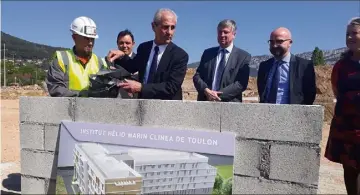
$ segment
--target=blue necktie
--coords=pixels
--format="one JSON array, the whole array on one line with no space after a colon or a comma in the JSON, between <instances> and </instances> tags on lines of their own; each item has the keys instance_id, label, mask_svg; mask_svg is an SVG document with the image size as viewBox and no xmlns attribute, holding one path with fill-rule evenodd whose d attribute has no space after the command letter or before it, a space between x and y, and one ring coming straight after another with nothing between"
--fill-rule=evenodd
<instances>
[{"instance_id":1,"label":"blue necktie","mask_svg":"<svg viewBox=\"0 0 360 195\"><path fill-rule=\"evenodd\" d=\"M226 50L224 49L222 49L220 50L222 57L218 66L216 73L214 88L213 90L217 91L220 90L221 79L224 71L226 62L225 59Z\"/></svg>"},{"instance_id":2,"label":"blue necktie","mask_svg":"<svg viewBox=\"0 0 360 195\"><path fill-rule=\"evenodd\" d=\"M268 103L276 103L276 96L278 87L279 79L278 69L282 62L281 60L277 61L276 61L270 71L267 81L266 89L265 94L265 102Z\"/></svg>"},{"instance_id":3,"label":"blue necktie","mask_svg":"<svg viewBox=\"0 0 360 195\"><path fill-rule=\"evenodd\" d=\"M157 67L157 60L159 51L159 47L157 46L155 46L154 51L154 53L151 64L147 79L145 79L145 83L152 83L156 73Z\"/></svg>"}]
</instances>

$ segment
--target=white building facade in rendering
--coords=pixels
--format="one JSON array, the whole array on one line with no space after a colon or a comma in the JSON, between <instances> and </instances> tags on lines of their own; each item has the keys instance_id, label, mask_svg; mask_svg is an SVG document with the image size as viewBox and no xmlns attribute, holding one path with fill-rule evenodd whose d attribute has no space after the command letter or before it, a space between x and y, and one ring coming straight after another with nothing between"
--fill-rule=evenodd
<instances>
[{"instance_id":1,"label":"white building facade in rendering","mask_svg":"<svg viewBox=\"0 0 360 195\"><path fill-rule=\"evenodd\" d=\"M208 157L194 153L153 149L147 148L134 148L128 150L128 155L134 158L135 162L135 170L142 175L143 181L142 193L145 194L149 193L176 194L211 194L214 185L217 169L214 167L208 164Z\"/></svg>"},{"instance_id":2,"label":"white building facade in rendering","mask_svg":"<svg viewBox=\"0 0 360 195\"><path fill-rule=\"evenodd\" d=\"M141 194L142 180L141 175L135 171L132 167L125 163L132 160L125 154L118 154L112 155L107 153L101 145L89 143L85 143L83 144L76 144L74 151L74 168L73 185L76 185L81 194ZM116 157L122 158L123 160L116 159Z\"/></svg>"},{"instance_id":3,"label":"white building facade in rendering","mask_svg":"<svg viewBox=\"0 0 360 195\"><path fill-rule=\"evenodd\" d=\"M154 194L211 194L214 185L217 169L208 164L208 157L195 153L146 148L138 148L109 145L104 145L93 143L83 143L75 145L74 156L75 165L74 170L74 177L81 192L85 194L97 194L110 193L125 194L129 193ZM121 188L115 188L110 186L121 186Z\"/></svg>"}]
</instances>

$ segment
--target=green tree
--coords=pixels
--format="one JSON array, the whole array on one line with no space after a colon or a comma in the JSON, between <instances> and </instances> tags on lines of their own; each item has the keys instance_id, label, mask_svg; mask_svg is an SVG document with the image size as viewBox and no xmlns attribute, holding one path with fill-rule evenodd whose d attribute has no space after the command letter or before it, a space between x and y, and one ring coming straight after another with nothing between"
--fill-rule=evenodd
<instances>
[{"instance_id":1,"label":"green tree","mask_svg":"<svg viewBox=\"0 0 360 195\"><path fill-rule=\"evenodd\" d=\"M6 61L5 63L6 79L6 85L9 85L13 79L12 79L14 74L16 74L18 69L14 64L12 61ZM1 85L4 85L4 65L2 60L1 63Z\"/></svg>"},{"instance_id":2,"label":"green tree","mask_svg":"<svg viewBox=\"0 0 360 195\"><path fill-rule=\"evenodd\" d=\"M17 64L15 64L11 61L6 61L5 65L6 69L6 82L7 86L14 84L23 85L41 84L41 82L45 80L46 72L41 68L34 64L25 64L20 66ZM1 80L1 84L4 85L3 81L4 77L4 69L2 65L1 72L2 78Z\"/></svg>"},{"instance_id":3,"label":"green tree","mask_svg":"<svg viewBox=\"0 0 360 195\"><path fill-rule=\"evenodd\" d=\"M231 195L232 193L232 179L233 181L232 177L230 178L229 178L224 182L222 186L221 193L223 195Z\"/></svg>"},{"instance_id":4,"label":"green tree","mask_svg":"<svg viewBox=\"0 0 360 195\"><path fill-rule=\"evenodd\" d=\"M315 47L314 51L313 51L311 60L313 61L315 67L316 66L321 65L325 65L325 62L322 50L321 50L317 47Z\"/></svg>"},{"instance_id":5,"label":"green tree","mask_svg":"<svg viewBox=\"0 0 360 195\"><path fill-rule=\"evenodd\" d=\"M223 179L218 173L215 178L214 189L216 189L220 190L223 183Z\"/></svg>"}]
</instances>

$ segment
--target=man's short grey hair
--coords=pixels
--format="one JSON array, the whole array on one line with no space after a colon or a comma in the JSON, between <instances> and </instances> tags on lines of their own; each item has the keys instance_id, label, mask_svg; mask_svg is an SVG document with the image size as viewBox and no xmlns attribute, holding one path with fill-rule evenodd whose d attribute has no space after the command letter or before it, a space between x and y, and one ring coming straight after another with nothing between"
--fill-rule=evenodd
<instances>
[{"instance_id":1,"label":"man's short grey hair","mask_svg":"<svg viewBox=\"0 0 360 195\"><path fill-rule=\"evenodd\" d=\"M225 20L220 21L217 28L218 30L228 27L230 27L234 33L237 29L236 22L233 20L229 19L225 19Z\"/></svg>"},{"instance_id":2,"label":"man's short grey hair","mask_svg":"<svg viewBox=\"0 0 360 195\"><path fill-rule=\"evenodd\" d=\"M172 13L170 14L174 15L176 23L177 21L177 17L176 13L172 10L168 8L160 8L162 9L158 9L155 14L153 20L154 23L157 24L161 23L161 21L163 13Z\"/></svg>"},{"instance_id":3,"label":"man's short grey hair","mask_svg":"<svg viewBox=\"0 0 360 195\"><path fill-rule=\"evenodd\" d=\"M348 23L348 25L355 26L356 25L360 25L360 17L353 17L353 19L352 17Z\"/></svg>"}]
</instances>

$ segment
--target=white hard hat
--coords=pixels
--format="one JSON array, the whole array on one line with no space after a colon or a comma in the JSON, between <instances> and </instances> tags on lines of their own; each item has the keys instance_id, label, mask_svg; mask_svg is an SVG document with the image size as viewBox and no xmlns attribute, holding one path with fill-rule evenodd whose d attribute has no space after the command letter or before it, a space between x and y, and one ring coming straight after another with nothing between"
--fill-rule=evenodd
<instances>
[{"instance_id":1,"label":"white hard hat","mask_svg":"<svg viewBox=\"0 0 360 195\"><path fill-rule=\"evenodd\" d=\"M75 34L77 34L85 37L94 38L98 38L95 22L90 18L85 16L82 16L77 18L71 23L70 30L71 31Z\"/></svg>"}]
</instances>

